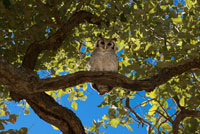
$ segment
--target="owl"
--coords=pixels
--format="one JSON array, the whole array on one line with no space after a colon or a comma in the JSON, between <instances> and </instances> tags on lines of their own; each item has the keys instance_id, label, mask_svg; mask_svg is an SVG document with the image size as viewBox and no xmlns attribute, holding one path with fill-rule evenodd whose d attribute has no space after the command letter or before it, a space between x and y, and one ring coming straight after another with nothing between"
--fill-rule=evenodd
<instances>
[{"instance_id":1,"label":"owl","mask_svg":"<svg viewBox=\"0 0 200 134\"><path fill-rule=\"evenodd\" d=\"M95 50L94 50L88 63L90 72L91 71L107 71L118 72L118 58L116 54L116 40L115 38L107 39L104 38L100 35L98 39L96 44L95 45ZM105 93L109 93L112 89L113 87L107 85L103 85L92 83L94 84L91 84L94 90L95 89L100 95L104 95Z\"/></svg>"}]
</instances>

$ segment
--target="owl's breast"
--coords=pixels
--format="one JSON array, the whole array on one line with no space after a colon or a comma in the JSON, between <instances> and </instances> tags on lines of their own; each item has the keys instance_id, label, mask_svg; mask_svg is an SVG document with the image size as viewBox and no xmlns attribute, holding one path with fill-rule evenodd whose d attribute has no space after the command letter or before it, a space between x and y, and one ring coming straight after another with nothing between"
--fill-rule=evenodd
<instances>
[{"instance_id":1,"label":"owl's breast","mask_svg":"<svg viewBox=\"0 0 200 134\"><path fill-rule=\"evenodd\" d=\"M113 52L96 52L98 53L94 53L91 58L89 62L91 72L92 71L112 71L117 72L118 70L118 60L117 55Z\"/></svg>"}]
</instances>

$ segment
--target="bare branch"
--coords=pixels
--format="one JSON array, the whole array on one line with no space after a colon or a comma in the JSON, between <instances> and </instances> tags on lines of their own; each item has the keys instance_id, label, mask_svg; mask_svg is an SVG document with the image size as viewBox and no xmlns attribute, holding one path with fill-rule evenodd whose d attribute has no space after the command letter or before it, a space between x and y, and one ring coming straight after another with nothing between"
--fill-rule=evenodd
<instances>
[{"instance_id":1,"label":"bare branch","mask_svg":"<svg viewBox=\"0 0 200 134\"><path fill-rule=\"evenodd\" d=\"M142 122L142 128L144 125L144 123L148 125L149 127L148 134L152 133L151 132L151 129L152 127L150 123L146 121L141 117L132 109L130 105L130 101L129 98L126 98L126 103L125 101L126 105L125 103L126 106L134 115L140 122L141 124Z\"/></svg>"},{"instance_id":2,"label":"bare branch","mask_svg":"<svg viewBox=\"0 0 200 134\"><path fill-rule=\"evenodd\" d=\"M166 117L161 111L156 110L156 112L166 119L168 121L172 123L172 119L170 117Z\"/></svg>"}]
</instances>

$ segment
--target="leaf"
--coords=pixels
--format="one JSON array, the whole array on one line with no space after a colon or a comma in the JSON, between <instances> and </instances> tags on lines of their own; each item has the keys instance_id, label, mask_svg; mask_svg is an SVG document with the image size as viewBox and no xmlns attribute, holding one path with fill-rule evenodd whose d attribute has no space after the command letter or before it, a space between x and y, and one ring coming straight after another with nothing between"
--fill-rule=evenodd
<instances>
[{"instance_id":1,"label":"leaf","mask_svg":"<svg viewBox=\"0 0 200 134\"><path fill-rule=\"evenodd\" d=\"M158 107L159 106L155 105L151 107L148 112L148 115L152 116L153 115L154 115Z\"/></svg>"},{"instance_id":2,"label":"leaf","mask_svg":"<svg viewBox=\"0 0 200 134\"><path fill-rule=\"evenodd\" d=\"M30 109L28 109L24 111L25 116L26 115L29 115L30 113Z\"/></svg>"},{"instance_id":3,"label":"leaf","mask_svg":"<svg viewBox=\"0 0 200 134\"><path fill-rule=\"evenodd\" d=\"M85 92L87 88L87 84L83 84L83 87L82 87Z\"/></svg>"},{"instance_id":4,"label":"leaf","mask_svg":"<svg viewBox=\"0 0 200 134\"><path fill-rule=\"evenodd\" d=\"M185 0L186 5L190 8L197 2L190 0Z\"/></svg>"},{"instance_id":5,"label":"leaf","mask_svg":"<svg viewBox=\"0 0 200 134\"><path fill-rule=\"evenodd\" d=\"M75 101L73 101L71 105L71 107L75 110L77 110L78 106L77 107L77 102Z\"/></svg>"},{"instance_id":6,"label":"leaf","mask_svg":"<svg viewBox=\"0 0 200 134\"><path fill-rule=\"evenodd\" d=\"M147 105L148 103L145 101L141 103L142 108L143 107Z\"/></svg>"},{"instance_id":7,"label":"leaf","mask_svg":"<svg viewBox=\"0 0 200 134\"><path fill-rule=\"evenodd\" d=\"M123 22L127 22L127 20L123 12L121 15L120 13L120 20Z\"/></svg>"},{"instance_id":8,"label":"leaf","mask_svg":"<svg viewBox=\"0 0 200 134\"><path fill-rule=\"evenodd\" d=\"M126 125L126 127L129 129L127 130L133 131L132 127L130 125Z\"/></svg>"},{"instance_id":9,"label":"leaf","mask_svg":"<svg viewBox=\"0 0 200 134\"><path fill-rule=\"evenodd\" d=\"M182 18L178 17L179 18L171 18L174 24L182 24Z\"/></svg>"},{"instance_id":10,"label":"leaf","mask_svg":"<svg viewBox=\"0 0 200 134\"><path fill-rule=\"evenodd\" d=\"M180 105L183 106L185 105L185 97L183 96L180 100Z\"/></svg>"},{"instance_id":11,"label":"leaf","mask_svg":"<svg viewBox=\"0 0 200 134\"><path fill-rule=\"evenodd\" d=\"M115 127L113 128L117 128L117 127L120 122L119 118L115 118L110 121L111 126Z\"/></svg>"},{"instance_id":12,"label":"leaf","mask_svg":"<svg viewBox=\"0 0 200 134\"><path fill-rule=\"evenodd\" d=\"M106 114L101 118L104 120L109 120L109 118Z\"/></svg>"},{"instance_id":13,"label":"leaf","mask_svg":"<svg viewBox=\"0 0 200 134\"><path fill-rule=\"evenodd\" d=\"M163 129L166 130L171 131L172 129L172 128L168 123L164 123L162 126Z\"/></svg>"},{"instance_id":14,"label":"leaf","mask_svg":"<svg viewBox=\"0 0 200 134\"><path fill-rule=\"evenodd\" d=\"M157 94L156 95L156 90L151 91L153 92L147 93L146 94L147 97L156 98Z\"/></svg>"},{"instance_id":15,"label":"leaf","mask_svg":"<svg viewBox=\"0 0 200 134\"><path fill-rule=\"evenodd\" d=\"M74 96L74 92L71 92L68 97L68 100L71 102L73 100Z\"/></svg>"},{"instance_id":16,"label":"leaf","mask_svg":"<svg viewBox=\"0 0 200 134\"><path fill-rule=\"evenodd\" d=\"M52 129L59 130L56 126L52 125L50 125L54 128Z\"/></svg>"},{"instance_id":17,"label":"leaf","mask_svg":"<svg viewBox=\"0 0 200 134\"><path fill-rule=\"evenodd\" d=\"M27 128L23 127L19 130L20 134L27 134L28 130Z\"/></svg>"},{"instance_id":18,"label":"leaf","mask_svg":"<svg viewBox=\"0 0 200 134\"><path fill-rule=\"evenodd\" d=\"M90 126L89 129L89 131L95 131L96 130L95 126Z\"/></svg>"},{"instance_id":19,"label":"leaf","mask_svg":"<svg viewBox=\"0 0 200 134\"><path fill-rule=\"evenodd\" d=\"M4 8L10 9L11 4L10 0L3 0L3 5L6 7Z\"/></svg>"}]
</instances>

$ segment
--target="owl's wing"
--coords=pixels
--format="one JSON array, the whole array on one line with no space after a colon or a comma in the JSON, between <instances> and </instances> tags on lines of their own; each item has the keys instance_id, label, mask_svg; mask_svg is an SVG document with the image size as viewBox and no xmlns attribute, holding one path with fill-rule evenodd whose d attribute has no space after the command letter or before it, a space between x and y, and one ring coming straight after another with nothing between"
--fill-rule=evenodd
<instances>
[{"instance_id":1,"label":"owl's wing","mask_svg":"<svg viewBox=\"0 0 200 134\"><path fill-rule=\"evenodd\" d=\"M118 65L117 63L118 68L117 66L118 70L116 71L119 71L120 67L119 69L120 65L119 67L119 59L116 53L115 54L117 61Z\"/></svg>"},{"instance_id":2,"label":"owl's wing","mask_svg":"<svg viewBox=\"0 0 200 134\"><path fill-rule=\"evenodd\" d=\"M93 53L92 53L90 58L87 64L88 66L88 70L91 70L91 66L94 64L95 64L96 51L94 49Z\"/></svg>"}]
</instances>

